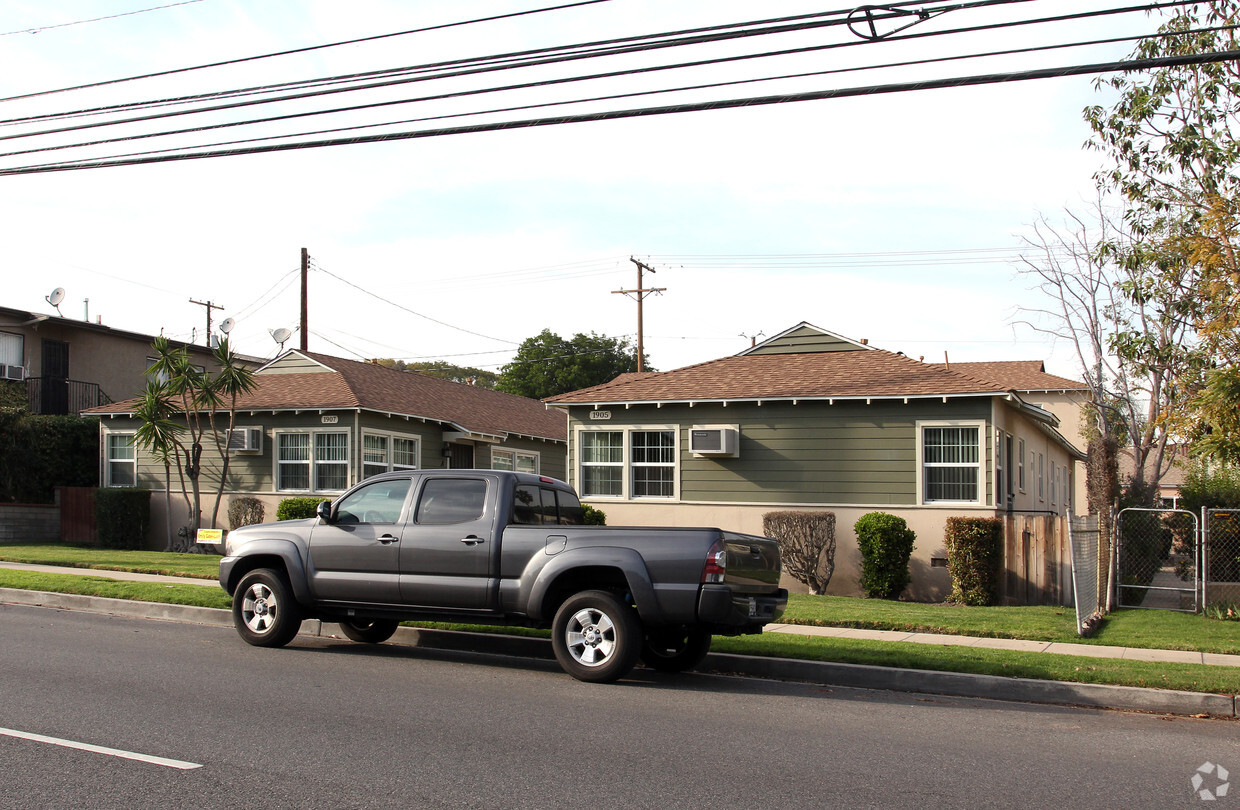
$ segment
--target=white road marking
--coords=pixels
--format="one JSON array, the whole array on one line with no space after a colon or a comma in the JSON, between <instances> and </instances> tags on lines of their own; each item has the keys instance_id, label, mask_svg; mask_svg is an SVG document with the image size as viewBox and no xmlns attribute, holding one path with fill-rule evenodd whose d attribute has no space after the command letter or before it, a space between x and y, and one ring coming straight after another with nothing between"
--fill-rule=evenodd
<instances>
[{"instance_id":1,"label":"white road marking","mask_svg":"<svg viewBox=\"0 0 1240 810\"><path fill-rule=\"evenodd\" d=\"M139 761L182 770L189 770L204 767L200 764L136 753L84 743L4 728L0 728L0 735L60 746L79 750Z\"/></svg>"}]
</instances>

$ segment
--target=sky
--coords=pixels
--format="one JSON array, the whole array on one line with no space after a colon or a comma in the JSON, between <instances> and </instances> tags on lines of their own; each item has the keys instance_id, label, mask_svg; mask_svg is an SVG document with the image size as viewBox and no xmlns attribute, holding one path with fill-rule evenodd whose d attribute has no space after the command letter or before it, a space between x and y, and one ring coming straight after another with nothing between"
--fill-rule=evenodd
<instances>
[{"instance_id":1,"label":"sky","mask_svg":"<svg viewBox=\"0 0 1240 810\"><path fill-rule=\"evenodd\" d=\"M1022 248L1036 218L1090 207L1102 154L1082 147L1090 135L1081 110L1111 99L1085 76L828 99L202 159L0 176L0 306L55 314L46 296L63 287L62 316L203 343L210 301L213 329L229 317L236 350L263 359L279 353L271 330L298 328L301 249L309 251L309 349L341 357L437 360L498 371L523 340L548 329L566 338L580 332L636 339L637 313L635 257L656 271L645 275L644 344L652 368L668 370L733 354L802 322L926 361L1045 360L1051 373L1080 378L1072 348L1025 324L1051 303L1020 270ZM1130 42L926 65L947 56L1153 32L1159 19L1135 14L955 33L948 30L1121 7L1117 0L1031 0L934 16L879 42L864 42L843 26L512 70L65 133L30 134L94 118L10 123L30 116L722 24L824 12L844 7L789 0L763 2L615 0L86 89L20 98L28 94L554 6L568 0L350 0L63 0L54 4L16 1L0 6L0 152L5 153L274 115L765 51L848 43L845 47L246 126L0 157L1 168L263 137L270 143L316 140L313 130L436 117L356 131L363 134L897 83L1118 60L1133 50ZM921 64L501 112L500 108L897 62Z\"/></svg>"}]
</instances>

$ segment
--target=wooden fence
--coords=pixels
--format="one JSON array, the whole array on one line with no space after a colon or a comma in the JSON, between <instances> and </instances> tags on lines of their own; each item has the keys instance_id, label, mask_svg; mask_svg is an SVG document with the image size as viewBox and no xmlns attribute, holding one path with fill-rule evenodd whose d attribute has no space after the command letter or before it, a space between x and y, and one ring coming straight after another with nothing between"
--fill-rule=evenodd
<instances>
[{"instance_id":1,"label":"wooden fence","mask_svg":"<svg viewBox=\"0 0 1240 810\"><path fill-rule=\"evenodd\" d=\"M1001 598L1004 605L1072 605L1071 569L1066 518L1062 516L1040 515L1010 515L1005 517L1005 569Z\"/></svg>"}]
</instances>

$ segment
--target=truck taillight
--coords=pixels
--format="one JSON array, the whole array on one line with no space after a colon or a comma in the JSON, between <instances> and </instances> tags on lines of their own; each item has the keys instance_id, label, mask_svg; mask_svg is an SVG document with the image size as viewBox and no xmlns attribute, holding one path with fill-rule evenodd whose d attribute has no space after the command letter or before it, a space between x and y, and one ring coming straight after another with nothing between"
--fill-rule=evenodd
<instances>
[{"instance_id":1,"label":"truck taillight","mask_svg":"<svg viewBox=\"0 0 1240 810\"><path fill-rule=\"evenodd\" d=\"M726 550L722 541L716 541L708 552L703 569L701 581L705 583L724 583L726 573Z\"/></svg>"}]
</instances>

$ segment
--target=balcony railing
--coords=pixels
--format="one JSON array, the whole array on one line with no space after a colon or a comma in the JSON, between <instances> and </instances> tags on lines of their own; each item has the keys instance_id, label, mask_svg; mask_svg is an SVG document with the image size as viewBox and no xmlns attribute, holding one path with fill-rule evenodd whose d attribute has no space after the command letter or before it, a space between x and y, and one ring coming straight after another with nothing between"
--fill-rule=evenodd
<instances>
[{"instance_id":1,"label":"balcony railing","mask_svg":"<svg viewBox=\"0 0 1240 810\"><path fill-rule=\"evenodd\" d=\"M28 405L31 412L36 414L55 415L77 414L86 409L109 403L111 401L101 390L97 383L50 377L32 377L26 379Z\"/></svg>"}]
</instances>

